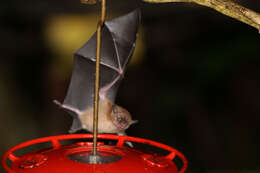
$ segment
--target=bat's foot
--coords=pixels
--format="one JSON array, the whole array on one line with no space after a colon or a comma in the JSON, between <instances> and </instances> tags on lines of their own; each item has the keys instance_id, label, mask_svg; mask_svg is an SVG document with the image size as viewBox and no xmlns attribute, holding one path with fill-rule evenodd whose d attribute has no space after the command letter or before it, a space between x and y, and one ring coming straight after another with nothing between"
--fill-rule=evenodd
<instances>
[{"instance_id":1,"label":"bat's foot","mask_svg":"<svg viewBox=\"0 0 260 173\"><path fill-rule=\"evenodd\" d=\"M75 133L81 129L70 129L68 132L71 134Z\"/></svg>"}]
</instances>

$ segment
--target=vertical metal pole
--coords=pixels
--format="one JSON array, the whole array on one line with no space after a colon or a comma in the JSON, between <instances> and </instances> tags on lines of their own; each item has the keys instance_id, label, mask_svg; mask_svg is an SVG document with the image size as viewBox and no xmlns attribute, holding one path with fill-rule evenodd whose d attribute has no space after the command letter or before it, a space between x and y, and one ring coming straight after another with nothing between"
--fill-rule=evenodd
<instances>
[{"instance_id":1,"label":"vertical metal pole","mask_svg":"<svg viewBox=\"0 0 260 173\"><path fill-rule=\"evenodd\" d=\"M93 123L93 154L94 156L97 155L97 144L98 126L98 121L99 95L99 90L100 72L100 64L101 46L101 32L102 26L105 20L106 10L106 0L102 0L101 7L101 16L97 26L97 33L96 52L96 63L95 82L95 89L94 93L95 95L94 100Z\"/></svg>"}]
</instances>

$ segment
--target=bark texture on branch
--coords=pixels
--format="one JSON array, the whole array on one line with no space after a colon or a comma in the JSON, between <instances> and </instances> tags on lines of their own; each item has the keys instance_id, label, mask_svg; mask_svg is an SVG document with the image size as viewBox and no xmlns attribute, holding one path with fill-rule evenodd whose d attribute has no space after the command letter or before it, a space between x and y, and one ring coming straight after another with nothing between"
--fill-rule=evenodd
<instances>
[{"instance_id":1,"label":"bark texture on branch","mask_svg":"<svg viewBox=\"0 0 260 173\"><path fill-rule=\"evenodd\" d=\"M238 4L237 4L230 0L144 0L145 2L154 3L158 3L177 2L192 2L200 5L205 6L212 8L221 13L225 15L229 16L238 20L254 27L260 32L260 14L244 7Z\"/></svg>"}]
</instances>

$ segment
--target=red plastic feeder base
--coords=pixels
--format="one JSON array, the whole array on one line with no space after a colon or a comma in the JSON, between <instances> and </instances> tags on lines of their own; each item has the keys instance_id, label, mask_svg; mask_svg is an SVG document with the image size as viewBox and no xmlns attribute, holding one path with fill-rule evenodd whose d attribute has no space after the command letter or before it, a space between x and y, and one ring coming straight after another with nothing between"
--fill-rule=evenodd
<instances>
[{"instance_id":1,"label":"red plastic feeder base","mask_svg":"<svg viewBox=\"0 0 260 173\"><path fill-rule=\"evenodd\" d=\"M98 143L98 153L102 159L102 163L96 164L91 164L91 158L92 142L79 142L75 144L67 145L62 145L60 141L76 139L89 139L93 138L93 134L74 134L70 135L65 135L46 137L37 139L22 143L12 148L8 151L5 154L2 161L3 166L7 172L12 173L49 173L47 172L56 173L134 173L184 173L187 168L187 161L183 154L171 147L157 142L140 138L126 136L108 135L102 134L98 135L98 139L116 140L117 141L116 145L104 145L104 143ZM128 141L145 144L160 148L168 151L170 153L165 156L148 151L144 151L124 146L125 141ZM17 151L33 145L47 142L52 142L52 147L29 152L21 156L13 154ZM176 156L182 160L183 164L181 169L179 171L173 160ZM12 162L9 167L7 164L8 160Z\"/></svg>"}]
</instances>

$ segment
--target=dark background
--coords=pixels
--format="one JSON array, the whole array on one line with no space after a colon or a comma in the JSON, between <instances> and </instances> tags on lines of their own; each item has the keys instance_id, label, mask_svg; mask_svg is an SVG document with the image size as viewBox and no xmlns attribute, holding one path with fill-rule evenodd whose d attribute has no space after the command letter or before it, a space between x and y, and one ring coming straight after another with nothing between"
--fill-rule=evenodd
<instances>
[{"instance_id":1,"label":"dark background","mask_svg":"<svg viewBox=\"0 0 260 173\"><path fill-rule=\"evenodd\" d=\"M218 13L208 8L190 4L177 3L167 4L145 4L140 1L128 0L112 0L108 2L108 14L117 14L121 15L130 11L137 7L141 7L143 15L141 32L143 40L139 46L143 53L139 54L138 61L130 65L118 94L117 103L130 111L134 119L138 119L139 123L133 126L127 131L129 135L151 139L173 146L185 154L189 161L189 172L260 172L260 166L259 151L257 147L260 143L258 135L260 114L260 78L259 58L260 38L258 30ZM82 5L79 1L65 0L29 0L25 1L15 0L1 1L0 10L0 104L0 156L9 148L24 141L36 138L67 133L71 123L71 117L57 108L52 102L53 99L63 100L69 83L71 71L73 51L69 52L70 62L62 61L62 52L54 52L46 39L46 25L52 17L63 15L68 16L85 16L83 22L88 20L88 15L98 11L97 6L90 6ZM256 11L260 11L260 2L256 0L250 0L246 2L236 1ZM65 27L63 32L71 32Z\"/></svg>"}]
</instances>

